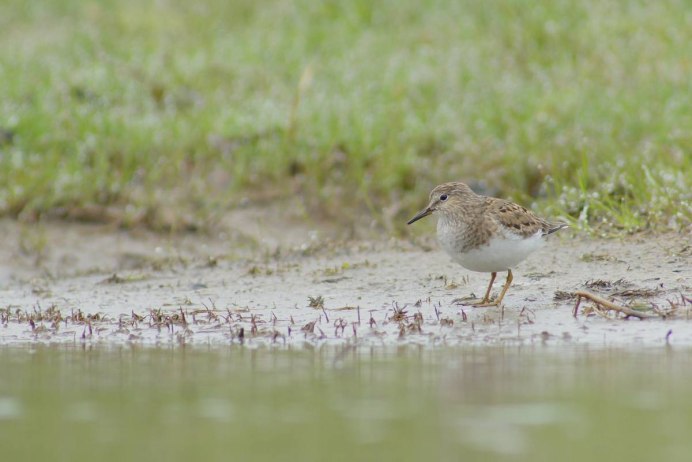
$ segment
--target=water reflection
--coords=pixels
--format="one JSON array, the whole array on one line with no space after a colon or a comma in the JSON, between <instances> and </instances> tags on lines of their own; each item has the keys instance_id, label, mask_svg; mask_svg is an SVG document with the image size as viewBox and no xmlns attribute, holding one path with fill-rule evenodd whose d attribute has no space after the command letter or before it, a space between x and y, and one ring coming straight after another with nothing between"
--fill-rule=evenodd
<instances>
[{"instance_id":1,"label":"water reflection","mask_svg":"<svg viewBox=\"0 0 692 462\"><path fill-rule=\"evenodd\" d=\"M589 448L600 447L602 454L619 459L663 452L678 461L692 446L686 435L692 423L692 399L687 391L692 369L692 353L687 350L595 350L587 348L536 347L465 348L432 350L409 347L393 349L370 348L291 350L98 348L84 350L39 348L32 353L19 349L0 350L0 369L13 372L0 377L0 441L10 460L50 458L49 444L61 445L68 460L79 460L81 451L100 451L111 442L129 442L107 450L106 461L132 457L134 452L209 455L251 455L256 460L320 460L325 453L340 455L341 459L458 460L457 456L507 458L514 460L562 460L565 444L582 447L568 454L578 460L590 457ZM38 431L46 435L45 446L28 444ZM650 437L646 439L631 439L631 428Z\"/></svg>"},{"instance_id":2,"label":"water reflection","mask_svg":"<svg viewBox=\"0 0 692 462\"><path fill-rule=\"evenodd\" d=\"M22 406L21 402L17 399L12 397L0 397L0 421L5 420L10 420L18 418L22 415Z\"/></svg>"}]
</instances>

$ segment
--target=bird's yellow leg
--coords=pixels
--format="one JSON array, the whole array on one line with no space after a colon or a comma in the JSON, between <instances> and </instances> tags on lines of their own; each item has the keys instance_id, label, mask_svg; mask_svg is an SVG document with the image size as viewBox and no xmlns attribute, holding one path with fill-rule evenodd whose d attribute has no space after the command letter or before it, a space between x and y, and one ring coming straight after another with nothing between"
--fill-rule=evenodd
<instances>
[{"instance_id":1,"label":"bird's yellow leg","mask_svg":"<svg viewBox=\"0 0 692 462\"><path fill-rule=\"evenodd\" d=\"M496 272L492 272L491 274L491 278L486 292L484 297L481 303L488 303L490 300L490 296L492 287L496 278L497 274Z\"/></svg>"},{"instance_id":2,"label":"bird's yellow leg","mask_svg":"<svg viewBox=\"0 0 692 462\"><path fill-rule=\"evenodd\" d=\"M498 306L500 305L507 291L513 280L513 276L511 270L508 271L507 279L503 288L499 296L495 300L491 301L487 300L486 302L481 302L480 304L472 305L475 307L479 307ZM489 299L489 291L487 296ZM492 278L494 281L494 277ZM492 279L491 283L492 285Z\"/></svg>"},{"instance_id":3,"label":"bird's yellow leg","mask_svg":"<svg viewBox=\"0 0 692 462\"><path fill-rule=\"evenodd\" d=\"M473 304L472 306L477 307L492 306L496 304L492 302L491 303L490 298L491 290L497 275L497 272L492 272L490 281L485 295L483 299L478 303Z\"/></svg>"},{"instance_id":4,"label":"bird's yellow leg","mask_svg":"<svg viewBox=\"0 0 692 462\"><path fill-rule=\"evenodd\" d=\"M496 300L494 301L495 305L499 305L502 301L507 291L513 280L513 276L511 270L511 268L508 272L507 279L505 284L500 294Z\"/></svg>"}]
</instances>

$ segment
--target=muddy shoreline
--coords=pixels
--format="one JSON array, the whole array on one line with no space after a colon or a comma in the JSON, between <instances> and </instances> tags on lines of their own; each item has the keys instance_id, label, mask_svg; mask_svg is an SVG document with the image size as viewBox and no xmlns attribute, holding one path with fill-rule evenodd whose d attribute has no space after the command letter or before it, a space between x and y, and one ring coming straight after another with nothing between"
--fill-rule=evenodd
<instances>
[{"instance_id":1,"label":"muddy shoreline","mask_svg":"<svg viewBox=\"0 0 692 462\"><path fill-rule=\"evenodd\" d=\"M477 308L453 304L451 300L482 294L488 275L466 271L449 260L428 237L411 241L395 239L344 237L344 232L306 225L278 226L271 217L250 210L227 223L243 223L242 227L230 225L214 236L198 235L168 236L112 229L104 226L57 223L37 226L8 221L0 222L4 238L0 247L0 288L1 310L0 345L59 344L225 345L310 347L321 344L378 345L418 344L424 346L510 344L580 344L594 346L692 345L689 298L692 290L691 252L688 235L639 235L620 239L601 240L567 234L556 237L516 269L514 282L502 308ZM576 319L572 315L576 290L586 290L638 309L666 313L666 318L639 320L591 309L593 304L583 303Z\"/></svg>"}]
</instances>

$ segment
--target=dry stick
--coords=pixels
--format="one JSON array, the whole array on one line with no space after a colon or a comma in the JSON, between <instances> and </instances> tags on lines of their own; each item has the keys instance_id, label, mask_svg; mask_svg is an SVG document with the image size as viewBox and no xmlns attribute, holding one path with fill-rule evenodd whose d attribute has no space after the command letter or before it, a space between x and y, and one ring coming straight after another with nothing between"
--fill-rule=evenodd
<instances>
[{"instance_id":1,"label":"dry stick","mask_svg":"<svg viewBox=\"0 0 692 462\"><path fill-rule=\"evenodd\" d=\"M657 315L653 315L637 311L627 307L620 306L592 293L584 291L576 291L577 301L572 315L576 318L579 305L582 298L589 299L597 304L612 310L620 312L628 316L632 316L641 319L649 319L658 317Z\"/></svg>"}]
</instances>

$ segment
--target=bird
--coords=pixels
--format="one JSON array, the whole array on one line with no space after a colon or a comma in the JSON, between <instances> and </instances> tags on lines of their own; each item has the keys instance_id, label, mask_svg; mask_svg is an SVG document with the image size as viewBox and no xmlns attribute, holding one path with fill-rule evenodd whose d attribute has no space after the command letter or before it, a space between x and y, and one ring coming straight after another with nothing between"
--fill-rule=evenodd
<instances>
[{"instance_id":1,"label":"bird","mask_svg":"<svg viewBox=\"0 0 692 462\"><path fill-rule=\"evenodd\" d=\"M484 196L476 193L464 182L449 182L438 185L430 192L428 205L406 223L409 225L432 214L437 216L437 239L442 249L457 263L471 271L491 273L490 281L484 297L480 300L469 304L476 307L487 306L500 306L513 280L512 269L545 243L545 237L569 226L565 223L547 221L521 205L499 198ZM498 272L508 271L506 281L499 295L491 301L491 291Z\"/></svg>"}]
</instances>

